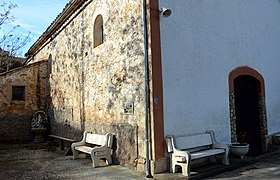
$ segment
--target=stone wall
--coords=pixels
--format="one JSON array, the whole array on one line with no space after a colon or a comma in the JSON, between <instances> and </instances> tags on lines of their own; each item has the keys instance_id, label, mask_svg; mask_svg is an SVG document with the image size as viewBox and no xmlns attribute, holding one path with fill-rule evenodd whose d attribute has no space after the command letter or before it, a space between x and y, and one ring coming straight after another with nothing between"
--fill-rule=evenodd
<instances>
[{"instance_id":1,"label":"stone wall","mask_svg":"<svg viewBox=\"0 0 280 180\"><path fill-rule=\"evenodd\" d=\"M33 62L48 58L52 61L52 66L50 74L50 98L49 115L51 123L51 133L73 138L79 139L85 130L95 133L103 133L110 132L114 134L116 139L114 154L115 162L128 165L130 167L136 168L137 162L145 156L145 104L143 42L141 1L129 0L125 1L125 3L121 0L108 0L104 1L98 0L87 3L76 12L60 30L56 36L43 46L41 50L34 55ZM95 18L100 14L103 19L103 44L94 48L93 44L94 40L93 34ZM131 104L133 109L131 114L125 114L124 108L125 104Z\"/></svg>"},{"instance_id":2,"label":"stone wall","mask_svg":"<svg viewBox=\"0 0 280 180\"><path fill-rule=\"evenodd\" d=\"M47 67L47 63L43 61L41 62L35 63L15 69L5 73L0 74L0 128L1 126L0 135L0 141L31 141L32 139L31 129L30 125L32 116L37 110L45 110L46 104L46 93L45 89L47 81L47 77L46 73ZM18 101L12 100L12 86L25 86L25 101Z\"/></svg>"},{"instance_id":3,"label":"stone wall","mask_svg":"<svg viewBox=\"0 0 280 180\"><path fill-rule=\"evenodd\" d=\"M261 144L262 152L266 152L267 150L268 143L267 116L266 111L265 96L260 94L259 93L258 102L260 128ZM238 141L236 123L236 117L235 102L235 98L234 91L231 91L229 94L230 112L230 116L231 134L231 140L232 142L236 142Z\"/></svg>"}]
</instances>

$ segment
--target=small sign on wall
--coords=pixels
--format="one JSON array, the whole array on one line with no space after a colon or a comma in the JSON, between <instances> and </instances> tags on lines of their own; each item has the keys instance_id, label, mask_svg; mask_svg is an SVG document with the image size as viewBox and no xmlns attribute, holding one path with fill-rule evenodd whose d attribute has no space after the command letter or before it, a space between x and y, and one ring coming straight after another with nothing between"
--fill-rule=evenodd
<instances>
[{"instance_id":1,"label":"small sign on wall","mask_svg":"<svg viewBox=\"0 0 280 180\"><path fill-rule=\"evenodd\" d=\"M125 102L124 105L124 114L129 115L135 114L134 113L134 102Z\"/></svg>"}]
</instances>

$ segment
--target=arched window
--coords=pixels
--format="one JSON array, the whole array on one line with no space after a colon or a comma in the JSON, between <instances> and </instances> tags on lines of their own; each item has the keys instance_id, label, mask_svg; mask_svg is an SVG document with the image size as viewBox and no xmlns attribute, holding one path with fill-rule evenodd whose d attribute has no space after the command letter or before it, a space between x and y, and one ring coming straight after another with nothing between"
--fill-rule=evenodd
<instances>
[{"instance_id":1,"label":"arched window","mask_svg":"<svg viewBox=\"0 0 280 180\"><path fill-rule=\"evenodd\" d=\"M103 43L103 19L101 15L98 15L95 20L94 25L94 47L96 47Z\"/></svg>"}]
</instances>

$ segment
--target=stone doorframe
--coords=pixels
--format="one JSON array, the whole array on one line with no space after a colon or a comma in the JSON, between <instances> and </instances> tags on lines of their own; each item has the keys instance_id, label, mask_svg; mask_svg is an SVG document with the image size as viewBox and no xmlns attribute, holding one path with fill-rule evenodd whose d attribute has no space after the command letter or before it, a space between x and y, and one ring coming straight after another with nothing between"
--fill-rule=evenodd
<instances>
[{"instance_id":1,"label":"stone doorframe","mask_svg":"<svg viewBox=\"0 0 280 180\"><path fill-rule=\"evenodd\" d=\"M242 75L247 75L256 78L260 83L259 104L258 102L259 108L260 128L262 152L266 152L267 150L267 133L268 135L267 124L266 106L265 101L265 88L264 79L261 74L260 74L255 70L249 67L244 66L246 67L239 67L230 72L229 77L229 95L230 115L231 136L231 142L237 142L236 123L235 105L234 84L234 79Z\"/></svg>"}]
</instances>

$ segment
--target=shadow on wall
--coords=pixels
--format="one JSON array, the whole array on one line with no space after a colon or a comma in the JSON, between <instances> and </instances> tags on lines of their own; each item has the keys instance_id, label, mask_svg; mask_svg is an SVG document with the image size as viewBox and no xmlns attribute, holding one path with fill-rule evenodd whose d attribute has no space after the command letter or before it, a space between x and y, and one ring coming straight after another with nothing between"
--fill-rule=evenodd
<instances>
[{"instance_id":1,"label":"shadow on wall","mask_svg":"<svg viewBox=\"0 0 280 180\"><path fill-rule=\"evenodd\" d=\"M13 115L15 116L6 116L0 117L0 125L1 129L0 130L0 142L29 142L33 140L34 138L34 134L31 133L31 123L32 115L28 116L20 116L20 117Z\"/></svg>"},{"instance_id":2,"label":"shadow on wall","mask_svg":"<svg viewBox=\"0 0 280 180\"><path fill-rule=\"evenodd\" d=\"M84 119L84 108L81 104L80 114L81 114L80 118L76 119L77 118L74 114L74 107L54 107L50 93L51 88L50 83L50 76L52 73L52 69L53 59L52 55L49 55L48 61L46 89L46 105L47 113L49 121L49 133L63 137L73 139L80 141L82 139L83 133L85 130L92 133L98 134L102 134L111 133L114 135L113 142L113 152L112 159L115 164L124 164L131 169L135 169L137 165L138 153L138 125L122 124L104 124L100 123L88 122ZM56 93L57 96L60 93ZM64 104L63 102L60 104Z\"/></svg>"},{"instance_id":3,"label":"shadow on wall","mask_svg":"<svg viewBox=\"0 0 280 180\"><path fill-rule=\"evenodd\" d=\"M0 74L1 87L0 94L1 99L0 106L1 111L0 120L0 142L13 142L17 141L22 142L32 141L34 136L31 132L31 120L34 113L38 110L45 110L46 106L45 105L45 89L46 71L47 65L46 61L40 61L20 67L4 73Z\"/></svg>"},{"instance_id":4,"label":"shadow on wall","mask_svg":"<svg viewBox=\"0 0 280 180\"><path fill-rule=\"evenodd\" d=\"M39 110L45 111L48 117L49 126L48 132L44 135L52 134L81 141L84 130L97 134L102 134L111 133L114 135L113 144L113 155L112 157L114 164L124 164L131 169L136 169L138 157L138 126L129 124L106 124L86 121L83 116L79 117L74 116L74 107L54 107L52 103L52 98L50 95L50 76L52 72L52 68L53 60L51 54L48 59L47 66L45 74L41 73L40 77L46 78L40 81L41 85L37 87L37 93L31 98L36 98L37 102L37 108L29 114L25 116L21 116L17 114L12 116L0 116L0 142L32 142L34 139L34 134L31 130L31 121L34 113ZM40 97L37 97L39 93Z\"/></svg>"},{"instance_id":5,"label":"shadow on wall","mask_svg":"<svg viewBox=\"0 0 280 180\"><path fill-rule=\"evenodd\" d=\"M138 155L137 151L138 143L138 125L122 124L106 124L90 122L85 121L85 131L96 134L101 134L105 135L107 133L111 133L114 135L113 140L113 147L112 145L113 150L112 159L114 164L124 164L131 169L135 169L137 164ZM50 125L50 133L56 135L67 138L74 139L80 141L82 138L84 130L78 127L74 127L70 125L70 121L66 118L73 113L70 109L63 108L65 109L49 109L48 113Z\"/></svg>"}]
</instances>

